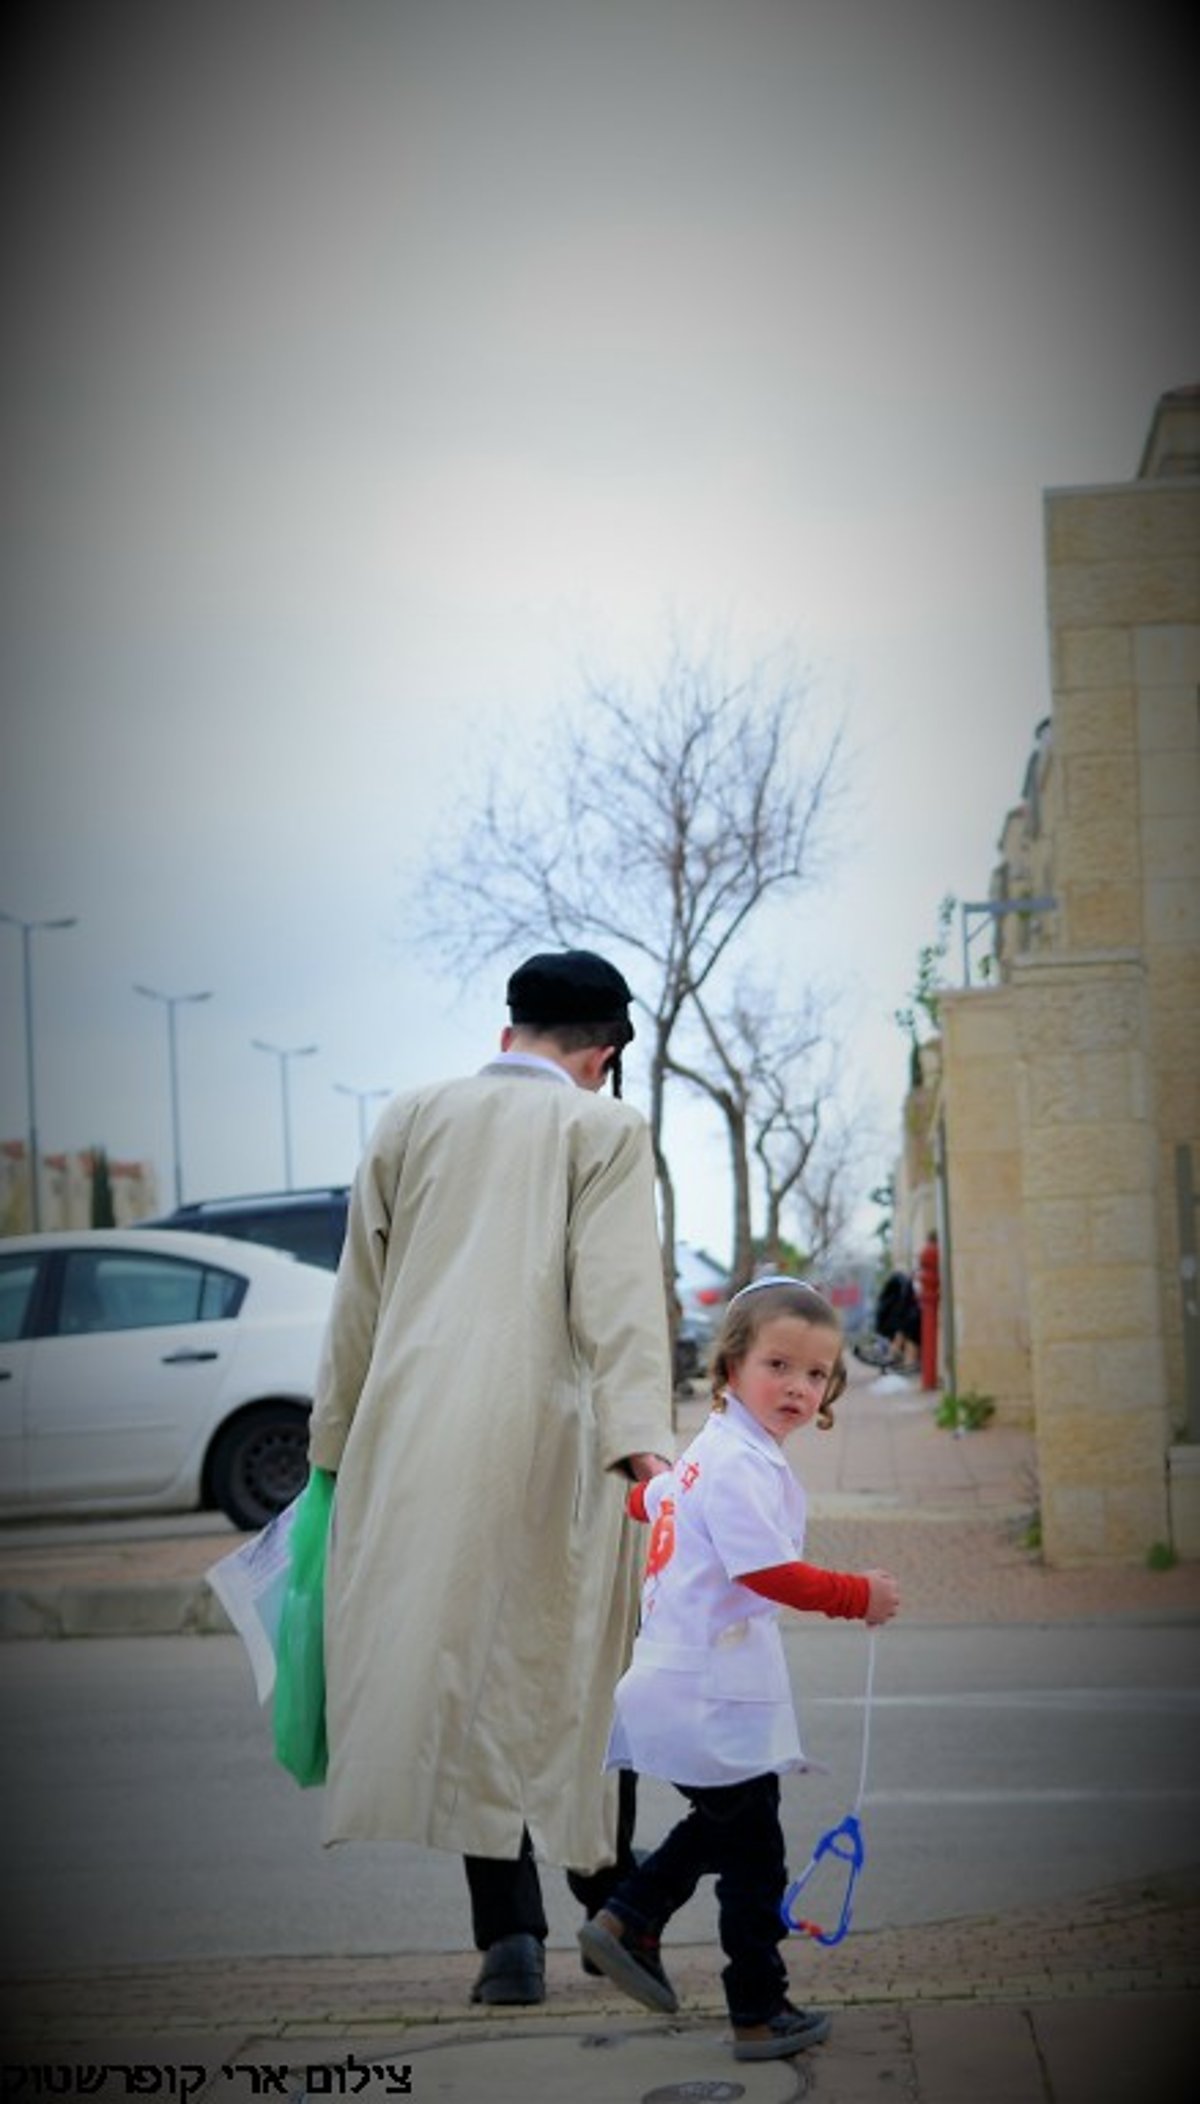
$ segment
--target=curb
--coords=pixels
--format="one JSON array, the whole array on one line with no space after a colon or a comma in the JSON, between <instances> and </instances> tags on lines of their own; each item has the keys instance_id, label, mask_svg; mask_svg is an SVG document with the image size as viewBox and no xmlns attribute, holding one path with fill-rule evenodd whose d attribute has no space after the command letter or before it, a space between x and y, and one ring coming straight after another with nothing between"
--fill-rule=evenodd
<instances>
[{"instance_id":1,"label":"curb","mask_svg":"<svg viewBox=\"0 0 1200 2104\"><path fill-rule=\"evenodd\" d=\"M204 1579L129 1585L110 1584L35 1586L0 1589L0 1640L103 1638L138 1636L215 1635L232 1633L232 1625L224 1609Z\"/></svg>"},{"instance_id":2,"label":"curb","mask_svg":"<svg viewBox=\"0 0 1200 2104\"><path fill-rule=\"evenodd\" d=\"M1186 1561L1164 1572L1137 1565L1051 1570L1022 1552L1018 1535L1029 1514L1002 1497L966 1506L935 1498L919 1504L891 1493L819 1492L810 1501L817 1560L842 1568L859 1568L877 1559L894 1568L905 1592L904 1618L912 1624L1134 1620L1170 1623L1200 1618L1200 1562ZM58 1545L0 1544L0 1641L232 1634L234 1626L208 1583L207 1572L238 1537L223 1536Z\"/></svg>"}]
</instances>

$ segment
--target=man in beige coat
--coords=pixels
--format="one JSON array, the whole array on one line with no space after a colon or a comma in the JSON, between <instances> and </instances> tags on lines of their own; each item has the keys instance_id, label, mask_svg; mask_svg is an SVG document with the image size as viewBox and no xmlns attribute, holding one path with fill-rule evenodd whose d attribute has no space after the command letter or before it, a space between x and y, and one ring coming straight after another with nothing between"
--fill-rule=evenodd
<instances>
[{"instance_id":1,"label":"man in beige coat","mask_svg":"<svg viewBox=\"0 0 1200 2104\"><path fill-rule=\"evenodd\" d=\"M600 1093L632 1034L627 983L606 960L583 950L532 957L511 978L500 1055L473 1077L403 1093L384 1109L356 1178L312 1418L310 1460L337 1475L327 1586L327 1840L395 1838L464 1853L477 1947L485 1953L473 2000L529 2002L543 1999L545 1921L535 1856L586 1874L629 1854L627 1830L618 1852L615 1780L602 1772L615 1685L628 1661L636 1619L641 1552L623 1503L628 1482L658 1473L671 1449L669 1345L648 1130L638 1112ZM601 1898L579 1877L572 1887L595 1906Z\"/></svg>"}]
</instances>

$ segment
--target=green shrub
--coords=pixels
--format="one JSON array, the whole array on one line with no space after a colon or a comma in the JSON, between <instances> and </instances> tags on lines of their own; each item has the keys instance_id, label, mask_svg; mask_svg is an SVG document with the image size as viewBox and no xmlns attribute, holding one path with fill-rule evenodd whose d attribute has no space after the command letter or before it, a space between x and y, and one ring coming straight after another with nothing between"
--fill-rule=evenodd
<instances>
[{"instance_id":1,"label":"green shrub","mask_svg":"<svg viewBox=\"0 0 1200 2104\"><path fill-rule=\"evenodd\" d=\"M1156 1540L1147 1551L1146 1562L1149 1569L1159 1571L1173 1568L1178 1562L1177 1553L1171 1543Z\"/></svg>"},{"instance_id":2,"label":"green shrub","mask_svg":"<svg viewBox=\"0 0 1200 2104\"><path fill-rule=\"evenodd\" d=\"M974 1390L968 1390L959 1395L949 1390L943 1394L936 1413L936 1422L940 1427L954 1431L972 1431L980 1429L988 1423L996 1411L993 1397Z\"/></svg>"}]
</instances>

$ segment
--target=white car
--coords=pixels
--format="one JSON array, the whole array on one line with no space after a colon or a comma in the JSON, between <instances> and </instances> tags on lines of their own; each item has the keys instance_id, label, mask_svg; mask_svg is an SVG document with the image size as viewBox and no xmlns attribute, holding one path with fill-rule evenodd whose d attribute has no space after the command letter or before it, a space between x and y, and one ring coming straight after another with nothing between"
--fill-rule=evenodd
<instances>
[{"instance_id":1,"label":"white car","mask_svg":"<svg viewBox=\"0 0 1200 2104\"><path fill-rule=\"evenodd\" d=\"M676 1242L676 1292L680 1312L676 1348L676 1378L684 1379L696 1377L706 1366L731 1288L730 1276L707 1252L682 1242Z\"/></svg>"},{"instance_id":2,"label":"white car","mask_svg":"<svg viewBox=\"0 0 1200 2104\"><path fill-rule=\"evenodd\" d=\"M48 1233L0 1240L0 1513L4 1516L222 1509L240 1530L258 1529L297 1495L307 1476L307 1424L334 1281L330 1272L273 1250L214 1235L139 1229Z\"/></svg>"}]
</instances>

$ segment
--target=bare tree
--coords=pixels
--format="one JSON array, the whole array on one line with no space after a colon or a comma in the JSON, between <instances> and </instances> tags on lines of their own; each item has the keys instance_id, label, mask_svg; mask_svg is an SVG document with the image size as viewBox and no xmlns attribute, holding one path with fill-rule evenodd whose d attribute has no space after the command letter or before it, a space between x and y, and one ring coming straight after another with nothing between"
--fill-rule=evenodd
<instances>
[{"instance_id":1,"label":"bare tree","mask_svg":"<svg viewBox=\"0 0 1200 2104\"><path fill-rule=\"evenodd\" d=\"M650 1123L661 1195L665 1276L674 1288L675 1192L663 1142L664 1102L673 1039L688 1002L699 1002L765 900L809 881L815 876L835 783L840 737L816 730L808 680L762 663L730 681L711 655L697 662L674 644L652 693L644 697L628 684L584 678L581 698L539 752L511 753L425 872L419 899L420 933L461 975L518 946L592 945L614 952L627 969L649 1027Z\"/></svg>"},{"instance_id":2,"label":"bare tree","mask_svg":"<svg viewBox=\"0 0 1200 2104\"><path fill-rule=\"evenodd\" d=\"M828 1071L816 1072L813 1061L802 1056L813 1051L819 1041L808 1039L799 1056L772 1066L759 1060L755 1072L758 1106L753 1141L763 1186L764 1218L761 1245L764 1257L775 1268L779 1268L784 1237L784 1215L789 1208L808 1213L815 1211L816 1190L812 1182L815 1155L833 1084ZM816 1254L806 1234L801 1243L808 1257Z\"/></svg>"},{"instance_id":3,"label":"bare tree","mask_svg":"<svg viewBox=\"0 0 1200 2104\"><path fill-rule=\"evenodd\" d=\"M788 1216L793 1229L792 1237L804 1251L808 1264L819 1268L842 1251L854 1210L854 1198L861 1186L862 1150L851 1119L846 1118L840 1105L829 1101L824 1107L819 1130L814 1135L803 1173L790 1196Z\"/></svg>"},{"instance_id":4,"label":"bare tree","mask_svg":"<svg viewBox=\"0 0 1200 2104\"><path fill-rule=\"evenodd\" d=\"M728 1137L733 1198L733 1276L737 1286L748 1282L759 1254L778 1269L782 1262L785 1209L810 1197L805 1182L835 1087L826 998L810 988L799 1013L781 1011L773 991L744 980L719 1016L698 996L691 1001L703 1038L699 1054L690 1060L671 1049L667 1069L707 1096L724 1117ZM763 1210L761 1233L755 1233L753 1188L756 1163Z\"/></svg>"}]
</instances>

